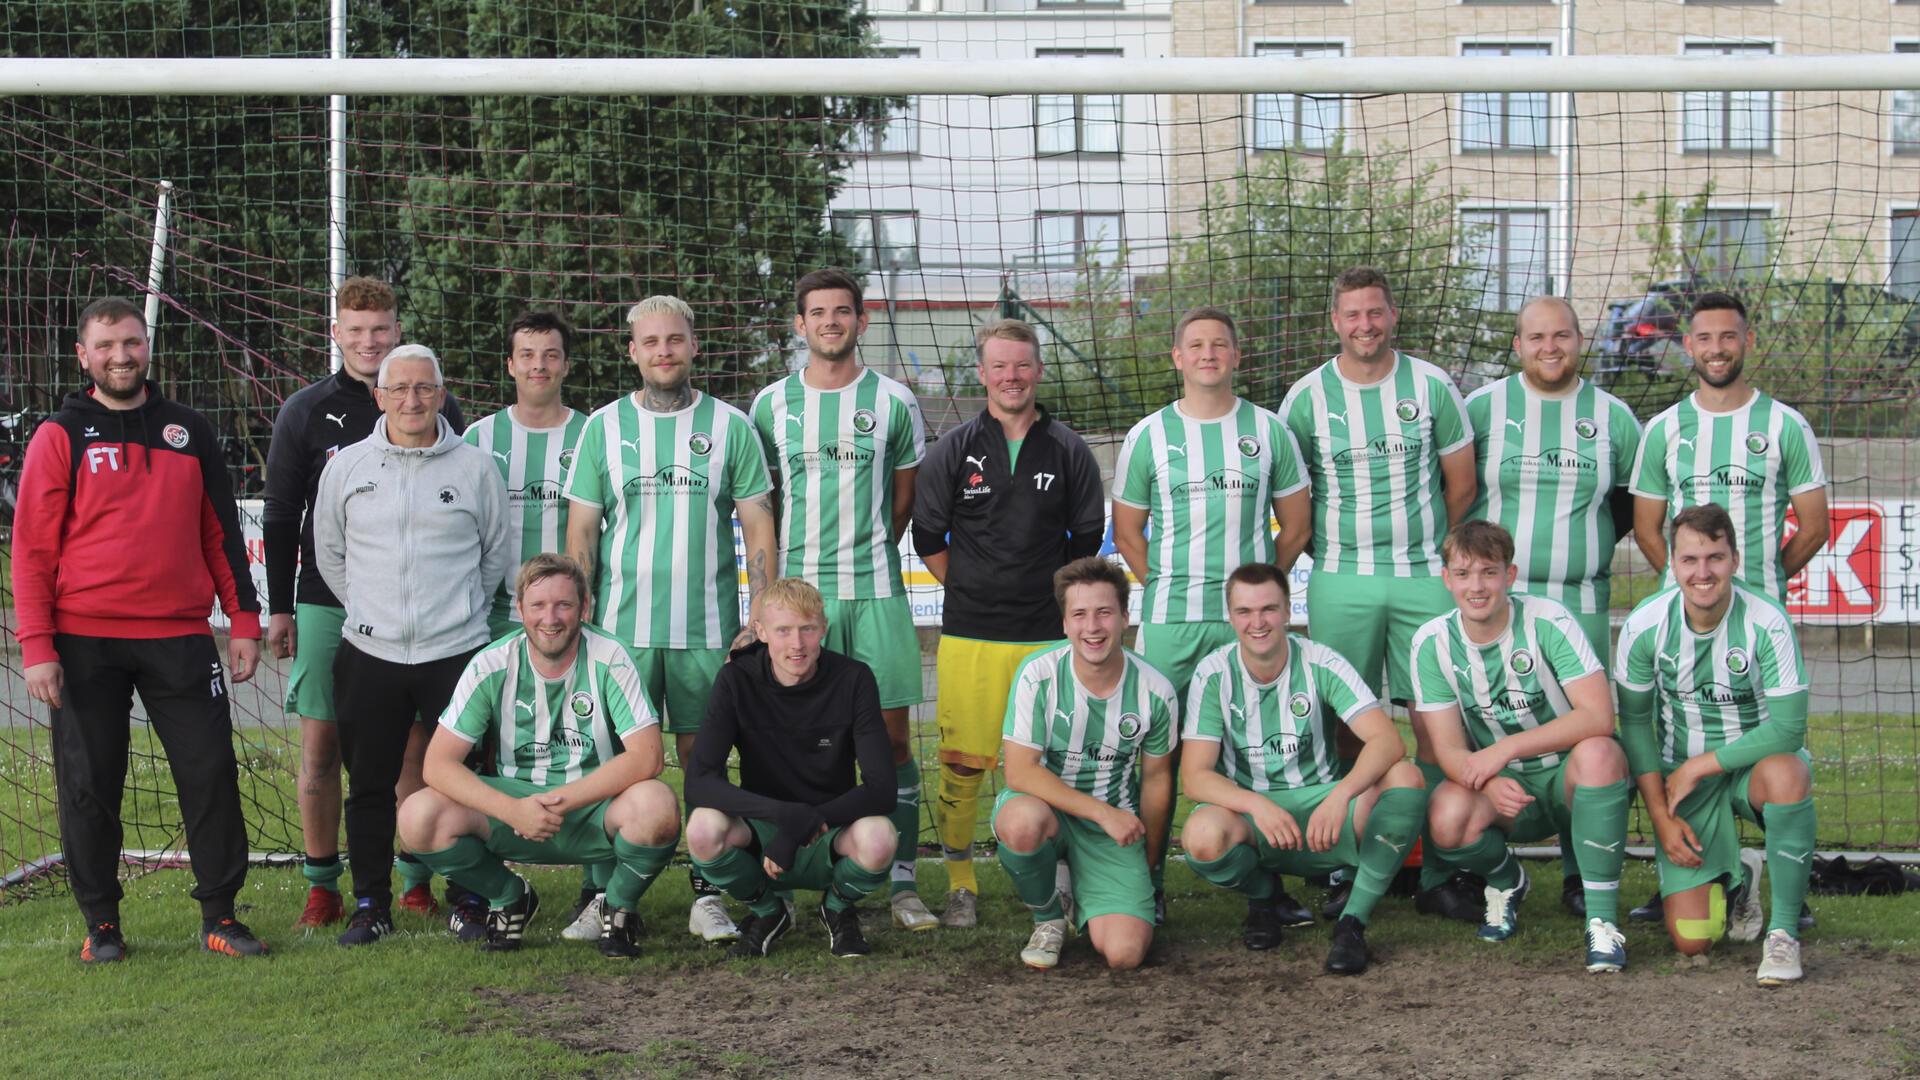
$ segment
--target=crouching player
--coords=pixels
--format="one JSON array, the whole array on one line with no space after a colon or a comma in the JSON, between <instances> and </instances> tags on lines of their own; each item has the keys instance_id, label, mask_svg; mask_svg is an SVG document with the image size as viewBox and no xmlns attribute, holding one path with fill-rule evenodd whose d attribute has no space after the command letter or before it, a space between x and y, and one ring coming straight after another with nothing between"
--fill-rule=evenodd
<instances>
[{"instance_id":1,"label":"crouching player","mask_svg":"<svg viewBox=\"0 0 1920 1080\"><path fill-rule=\"evenodd\" d=\"M1421 626L1413 644L1416 702L1446 777L1432 793L1428 826L1443 858L1486 879L1486 915L1478 936L1491 942L1511 938L1529 881L1507 845L1570 834L1586 903L1586 965L1589 972L1618 972L1626 963L1624 937L1618 929L1618 900L1629 800L1626 757L1613 738L1614 712L1605 670L1573 614L1555 600L1509 593L1517 575L1514 540L1502 525L1474 520L1456 527L1442 543L1443 575L1456 609Z\"/></svg>"},{"instance_id":2,"label":"crouching player","mask_svg":"<svg viewBox=\"0 0 1920 1080\"><path fill-rule=\"evenodd\" d=\"M869 954L854 904L886 882L898 839L889 817L896 804L895 769L875 676L866 663L822 648L828 629L821 593L801 578L777 579L760 592L754 643L735 651L717 675L686 771L688 853L700 875L750 908L729 956L764 956L793 925L791 891L800 888L822 890L819 918L828 931L830 954L845 959ZM728 757L738 750L739 783L728 779Z\"/></svg>"},{"instance_id":3,"label":"crouching player","mask_svg":"<svg viewBox=\"0 0 1920 1080\"><path fill-rule=\"evenodd\" d=\"M1088 930L1094 948L1113 970L1134 969L1145 960L1154 929L1154 890L1148 866L1159 859L1172 807L1177 700L1170 681L1121 645L1127 623L1128 579L1118 564L1090 555L1056 570L1054 584L1067 642L1031 655L1017 672L1003 725L1004 786L992 815L999 857L1036 924L1020 959L1030 967L1045 970L1057 965L1071 919ZM1064 854L1075 894L1070 898L1058 888L1055 866Z\"/></svg>"},{"instance_id":4,"label":"crouching player","mask_svg":"<svg viewBox=\"0 0 1920 1080\"><path fill-rule=\"evenodd\" d=\"M1343 867L1359 868L1335 928L1326 971L1353 976L1365 972L1370 959L1363 935L1372 911L1391 883L1424 820L1426 793L1420 771L1408 761L1399 734L1372 691L1348 662L1327 646L1288 633L1291 605L1285 574L1272 564L1250 563L1231 571L1226 585L1228 616L1237 640L1201 659L1189 690L1180 769L1183 787L1197 803L1180 837L1190 866L1203 878L1251 898L1242 942L1250 949L1265 950L1280 944L1282 922L1275 908L1276 874L1312 875ZM1335 739L1337 718L1363 740L1364 747L1343 779Z\"/></svg>"},{"instance_id":5,"label":"crouching player","mask_svg":"<svg viewBox=\"0 0 1920 1080\"><path fill-rule=\"evenodd\" d=\"M1757 982L1773 987L1802 978L1798 929L1817 834L1811 770L1804 746L1810 690L1790 617L1772 597L1734 584L1740 563L1732 518L1722 506L1709 503L1683 509L1669 525L1674 585L1638 604L1623 627L1616 653L1616 678L1620 691L1620 737L1656 832L1656 860L1669 935L1682 954L1700 955L1724 933L1738 941L1753 941L1761 933L1760 858L1739 848L1739 818L1763 828L1772 905Z\"/></svg>"},{"instance_id":6,"label":"crouching player","mask_svg":"<svg viewBox=\"0 0 1920 1080\"><path fill-rule=\"evenodd\" d=\"M530 558L518 574L515 596L523 627L482 649L469 661L425 756L425 788L408 798L398 814L402 844L426 865L484 897L490 906L484 951L516 950L541 903L534 889L502 861L567 865L617 864L608 885L598 948L605 957L636 957L637 902L673 854L680 824L674 793L657 778L664 762L657 715L645 696L629 653L618 641L583 623L588 584L581 568L567 557L549 553ZM494 775L478 776L465 763L477 743L495 756Z\"/></svg>"}]
</instances>

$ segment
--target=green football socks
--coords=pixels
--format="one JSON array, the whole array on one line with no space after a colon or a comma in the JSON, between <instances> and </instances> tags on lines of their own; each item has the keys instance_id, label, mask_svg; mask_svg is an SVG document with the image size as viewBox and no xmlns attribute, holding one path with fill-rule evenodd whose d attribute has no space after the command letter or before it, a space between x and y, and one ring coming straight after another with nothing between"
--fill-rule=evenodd
<instances>
[{"instance_id":1,"label":"green football socks","mask_svg":"<svg viewBox=\"0 0 1920 1080\"><path fill-rule=\"evenodd\" d=\"M641 897L672 858L676 845L649 846L630 843L616 834L611 840L616 858L616 866L605 887L607 902L610 906L628 911L635 910Z\"/></svg>"},{"instance_id":2,"label":"green football socks","mask_svg":"<svg viewBox=\"0 0 1920 1080\"><path fill-rule=\"evenodd\" d=\"M1799 914L1806 897L1816 840L1816 813L1811 797L1792 804L1768 804L1764 806L1766 866L1770 884L1771 909L1767 931L1784 930L1797 939Z\"/></svg>"},{"instance_id":3,"label":"green football socks","mask_svg":"<svg viewBox=\"0 0 1920 1080\"><path fill-rule=\"evenodd\" d=\"M1057 844L1050 838L1031 853L1016 852L1004 840L998 846L998 859L1012 880L1017 894L1033 913L1036 922L1064 918L1064 911L1054 882L1059 855Z\"/></svg>"},{"instance_id":4,"label":"green football socks","mask_svg":"<svg viewBox=\"0 0 1920 1080\"><path fill-rule=\"evenodd\" d=\"M1625 859L1624 842L1626 836L1631 789L1628 781L1621 780L1607 786L1575 786L1571 811L1571 863L1576 868L1583 887L1587 916L1619 926L1619 884Z\"/></svg>"}]
</instances>

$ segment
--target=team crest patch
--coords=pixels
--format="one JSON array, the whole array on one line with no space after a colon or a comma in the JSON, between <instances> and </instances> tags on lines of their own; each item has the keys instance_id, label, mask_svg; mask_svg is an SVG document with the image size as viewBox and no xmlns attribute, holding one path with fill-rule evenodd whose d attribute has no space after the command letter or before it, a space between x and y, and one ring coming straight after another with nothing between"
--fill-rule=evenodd
<instances>
[{"instance_id":1,"label":"team crest patch","mask_svg":"<svg viewBox=\"0 0 1920 1080\"><path fill-rule=\"evenodd\" d=\"M863 435L872 433L878 425L875 415L868 409L858 409L853 415L851 420L852 426L856 432Z\"/></svg>"},{"instance_id":2,"label":"team crest patch","mask_svg":"<svg viewBox=\"0 0 1920 1080\"><path fill-rule=\"evenodd\" d=\"M1510 670L1516 675L1525 676L1531 673L1535 666L1535 660L1527 649L1517 649L1511 655L1509 661Z\"/></svg>"},{"instance_id":3,"label":"team crest patch","mask_svg":"<svg viewBox=\"0 0 1920 1080\"><path fill-rule=\"evenodd\" d=\"M575 450L571 448L561 451L558 460L559 466L563 471L570 470L575 458Z\"/></svg>"},{"instance_id":4,"label":"team crest patch","mask_svg":"<svg viewBox=\"0 0 1920 1080\"><path fill-rule=\"evenodd\" d=\"M176 449L181 449L187 447L189 440L189 433L182 425L175 423L169 423L163 428L162 437L167 444Z\"/></svg>"},{"instance_id":5,"label":"team crest patch","mask_svg":"<svg viewBox=\"0 0 1920 1080\"><path fill-rule=\"evenodd\" d=\"M1590 418L1583 417L1576 420L1575 425L1576 434L1583 440L1591 440L1597 437L1597 424Z\"/></svg>"},{"instance_id":6,"label":"team crest patch","mask_svg":"<svg viewBox=\"0 0 1920 1080\"><path fill-rule=\"evenodd\" d=\"M1725 666L1730 673L1736 675L1744 675L1750 667L1750 660L1746 650L1736 647L1729 649L1725 655Z\"/></svg>"},{"instance_id":7,"label":"team crest patch","mask_svg":"<svg viewBox=\"0 0 1920 1080\"><path fill-rule=\"evenodd\" d=\"M703 457L708 455L712 449L713 444L709 434L702 432L696 432L688 439L688 447L694 455Z\"/></svg>"},{"instance_id":8,"label":"team crest patch","mask_svg":"<svg viewBox=\"0 0 1920 1080\"><path fill-rule=\"evenodd\" d=\"M454 503L458 496L457 490L451 486L447 486L440 489L437 494L437 498L439 502L445 505L450 505Z\"/></svg>"},{"instance_id":9,"label":"team crest patch","mask_svg":"<svg viewBox=\"0 0 1920 1080\"><path fill-rule=\"evenodd\" d=\"M1292 716L1298 719L1305 719L1311 711L1311 702L1308 696L1303 692L1296 692L1289 698L1288 709Z\"/></svg>"},{"instance_id":10,"label":"team crest patch","mask_svg":"<svg viewBox=\"0 0 1920 1080\"><path fill-rule=\"evenodd\" d=\"M1142 719L1137 713L1125 712L1119 719L1117 729L1119 734L1122 739L1130 740L1138 736L1142 728Z\"/></svg>"},{"instance_id":11,"label":"team crest patch","mask_svg":"<svg viewBox=\"0 0 1920 1080\"><path fill-rule=\"evenodd\" d=\"M1770 447L1770 442L1766 434L1761 432L1751 432L1746 436L1745 446L1749 453L1755 455L1764 455Z\"/></svg>"},{"instance_id":12,"label":"team crest patch","mask_svg":"<svg viewBox=\"0 0 1920 1080\"><path fill-rule=\"evenodd\" d=\"M592 697L587 691L581 690L573 693L570 698L569 703L570 710L575 716L583 719L592 715L594 711L594 702Z\"/></svg>"},{"instance_id":13,"label":"team crest patch","mask_svg":"<svg viewBox=\"0 0 1920 1080\"><path fill-rule=\"evenodd\" d=\"M1410 398L1403 398L1398 401L1395 408L1396 416L1403 422L1410 423L1419 420L1422 414L1420 403L1416 399Z\"/></svg>"},{"instance_id":14,"label":"team crest patch","mask_svg":"<svg viewBox=\"0 0 1920 1080\"><path fill-rule=\"evenodd\" d=\"M1241 436L1237 441L1237 447L1242 455L1250 459L1257 458L1260 450L1258 440L1251 436Z\"/></svg>"}]
</instances>

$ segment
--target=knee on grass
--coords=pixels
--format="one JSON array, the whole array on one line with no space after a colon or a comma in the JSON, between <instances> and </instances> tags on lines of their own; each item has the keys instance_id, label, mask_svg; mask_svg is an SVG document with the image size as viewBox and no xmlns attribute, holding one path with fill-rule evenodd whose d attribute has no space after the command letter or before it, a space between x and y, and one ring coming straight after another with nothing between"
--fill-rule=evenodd
<instances>
[{"instance_id":1,"label":"knee on grass","mask_svg":"<svg viewBox=\"0 0 1920 1080\"><path fill-rule=\"evenodd\" d=\"M1669 935L1677 951L1686 956L1697 956L1705 953L1724 937L1727 929L1725 891L1721 884L1716 883L1666 897L1664 904Z\"/></svg>"},{"instance_id":2,"label":"knee on grass","mask_svg":"<svg viewBox=\"0 0 1920 1080\"><path fill-rule=\"evenodd\" d=\"M1143 963L1151 947L1153 928L1150 922L1128 915L1099 915L1090 920L1087 929L1094 949L1105 961L1110 970L1118 971L1135 969Z\"/></svg>"}]
</instances>

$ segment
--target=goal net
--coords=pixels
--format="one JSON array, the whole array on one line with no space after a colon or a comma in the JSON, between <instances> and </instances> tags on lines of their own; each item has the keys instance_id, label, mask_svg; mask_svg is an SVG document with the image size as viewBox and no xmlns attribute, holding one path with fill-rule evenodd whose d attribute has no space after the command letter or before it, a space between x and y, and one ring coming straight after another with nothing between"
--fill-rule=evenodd
<instances>
[{"instance_id":1,"label":"goal net","mask_svg":"<svg viewBox=\"0 0 1920 1080\"><path fill-rule=\"evenodd\" d=\"M1626 0L1576 5L1522 0L769 0L763 1L345 3L344 55L357 60L719 58L846 58L849 78L761 93L730 77L632 93L530 93L482 78L344 98L344 140L332 140L325 69L301 93L203 95L190 77L167 92L36 93L15 83L0 106L0 512L8 516L26 437L77 383L70 329L81 305L104 293L158 298L154 372L167 392L215 418L240 497L257 499L274 411L287 394L331 369L327 316L336 272L373 274L397 285L406 337L436 347L470 419L506 404L503 327L523 307L557 307L583 329L566 396L588 410L637 385L624 351L626 307L648 293L678 293L697 311L702 388L738 404L794 361L790 285L806 269L838 263L864 272L870 316L862 360L909 383L937 433L980 409L972 330L1003 314L1033 321L1046 339L1046 403L1111 461L1120 434L1178 392L1168 357L1173 321L1199 301L1224 305L1242 321L1242 394L1267 407L1336 347L1325 317L1332 275L1361 262L1385 269L1401 299L1400 345L1448 369L1465 391L1510 372L1514 310L1536 293L1568 295L1587 329L1587 372L1648 419L1691 389L1677 333L1689 298L1709 286L1737 289L1755 314L1753 382L1809 416L1832 478L1833 540L1791 588L1815 687L1812 729L1822 848L1920 852L1912 623L1920 620L1920 452L1920 308L1920 54L1870 85L1812 89L1794 61L1881 62L1920 52L1920 2L1840 0L1824 5ZM4 54L49 61L124 57L132 78L149 61L229 57L311 62L335 48L325 4L55 0L8 7ZM0 741L0 868L7 900L59 885L59 841L45 710L26 698L7 579ZM279 703L285 672L272 660L234 699L253 847L298 853L298 734ZM138 723L124 809L130 853L167 853L185 847L164 758ZM915 713L922 762L933 762L931 658L940 594L910 560L930 700ZM1230 58L1275 60L1238 86L1181 92L1140 79L1215 70ZM1601 91L1555 81L1556 62L1608 57L1645 77ZM1615 622L1655 581L1629 541L1615 555ZM1430 91L1346 82L1350 69L1387 58ZM156 285L149 278L162 181L170 183L170 232ZM992 94L937 93L960 73L985 79L1007 73ZM882 57L901 92L864 93ZM329 150L341 155L339 198L330 198ZM340 257L329 262L329 221L343 227ZM1774 89L1739 74L1780 71Z\"/></svg>"}]
</instances>

